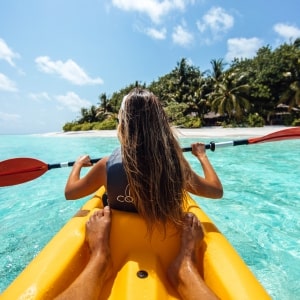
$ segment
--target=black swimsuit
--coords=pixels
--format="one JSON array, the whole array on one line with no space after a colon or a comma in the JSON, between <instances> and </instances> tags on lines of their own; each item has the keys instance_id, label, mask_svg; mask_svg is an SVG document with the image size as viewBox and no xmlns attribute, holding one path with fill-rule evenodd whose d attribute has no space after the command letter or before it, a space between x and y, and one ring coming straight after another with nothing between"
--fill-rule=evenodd
<instances>
[{"instance_id":1,"label":"black swimsuit","mask_svg":"<svg viewBox=\"0 0 300 300\"><path fill-rule=\"evenodd\" d=\"M111 155L108 160L106 164L107 180L107 189L108 203L111 208L114 209L131 212L137 212L137 211L133 203L133 200L129 192L129 187L126 174L123 165L122 161L121 148L117 148Z\"/></svg>"}]
</instances>

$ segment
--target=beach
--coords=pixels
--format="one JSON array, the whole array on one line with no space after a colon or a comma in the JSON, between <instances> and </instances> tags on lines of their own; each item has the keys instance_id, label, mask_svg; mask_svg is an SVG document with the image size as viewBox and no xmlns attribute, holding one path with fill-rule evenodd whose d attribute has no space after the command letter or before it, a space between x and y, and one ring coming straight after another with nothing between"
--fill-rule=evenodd
<instances>
[{"instance_id":1,"label":"beach","mask_svg":"<svg viewBox=\"0 0 300 300\"><path fill-rule=\"evenodd\" d=\"M204 127L196 129L192 129L174 128L176 135L180 138L190 138L195 137L200 138L221 137L258 137L262 136L278 131L290 128L285 126L275 126L253 127L249 128L245 127L227 128L213 126L211 127ZM117 130L91 130L89 131L80 131L60 132L56 132L41 134L44 136L62 136L69 137L67 136L76 137L74 136L83 137L117 137Z\"/></svg>"}]
</instances>

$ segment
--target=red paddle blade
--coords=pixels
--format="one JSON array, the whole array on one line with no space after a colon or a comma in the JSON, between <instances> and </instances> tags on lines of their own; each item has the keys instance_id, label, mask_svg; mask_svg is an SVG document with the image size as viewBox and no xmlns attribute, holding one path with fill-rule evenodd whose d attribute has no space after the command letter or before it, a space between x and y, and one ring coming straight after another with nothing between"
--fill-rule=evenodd
<instances>
[{"instance_id":1,"label":"red paddle blade","mask_svg":"<svg viewBox=\"0 0 300 300\"><path fill-rule=\"evenodd\" d=\"M296 128L291 128L282 130L266 135L262 137L252 138L248 139L248 144L260 143L267 142L277 141L291 139L299 139L300 137L300 127L294 127Z\"/></svg>"},{"instance_id":2,"label":"red paddle blade","mask_svg":"<svg viewBox=\"0 0 300 300\"><path fill-rule=\"evenodd\" d=\"M35 179L40 176L44 174L48 169L48 165L38 160L31 158L13 158L0 162L0 187L14 185L26 182Z\"/></svg>"}]
</instances>

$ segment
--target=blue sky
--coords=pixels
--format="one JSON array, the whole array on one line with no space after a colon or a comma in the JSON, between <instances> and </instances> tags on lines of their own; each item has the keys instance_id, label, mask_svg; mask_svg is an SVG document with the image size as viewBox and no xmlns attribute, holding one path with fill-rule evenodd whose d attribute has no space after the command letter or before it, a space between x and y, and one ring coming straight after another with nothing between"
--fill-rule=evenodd
<instances>
[{"instance_id":1,"label":"blue sky","mask_svg":"<svg viewBox=\"0 0 300 300\"><path fill-rule=\"evenodd\" d=\"M0 4L0 134L15 134L40 133L61 131L64 124L77 118L80 114L80 108L99 103L99 95L104 92L109 96L114 92L136 81L148 84L171 71L183 57L203 71L210 69L210 60L222 58L229 63L235 57L252 58L260 47L269 45L274 49L284 42L293 42L300 34L300 0L245 1L181 0L27 0L2 0Z\"/></svg>"}]
</instances>

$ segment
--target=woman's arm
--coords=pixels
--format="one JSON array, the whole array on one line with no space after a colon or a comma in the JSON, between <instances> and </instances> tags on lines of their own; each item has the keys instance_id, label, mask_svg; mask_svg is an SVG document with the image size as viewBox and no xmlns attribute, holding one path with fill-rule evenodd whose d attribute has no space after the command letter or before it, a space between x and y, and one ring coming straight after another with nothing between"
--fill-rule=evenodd
<instances>
[{"instance_id":1,"label":"woman's arm","mask_svg":"<svg viewBox=\"0 0 300 300\"><path fill-rule=\"evenodd\" d=\"M106 186L106 164L108 157L103 158L94 165L84 177L80 178L80 174L82 167L87 167L92 165L90 161L90 156L86 155L77 159L72 169L65 187L65 196L67 200L73 200L78 199L91 194L104 185Z\"/></svg>"},{"instance_id":2,"label":"woman's arm","mask_svg":"<svg viewBox=\"0 0 300 300\"><path fill-rule=\"evenodd\" d=\"M201 143L193 143L192 146L192 152L194 156L196 156L201 164L204 174L204 178L198 175L192 170L190 166L188 166L190 169L188 173L189 175L187 180L186 187L187 191L192 193L196 195L215 199L223 197L223 189L222 184L219 178L209 160L206 154L205 148L205 144Z\"/></svg>"}]
</instances>

